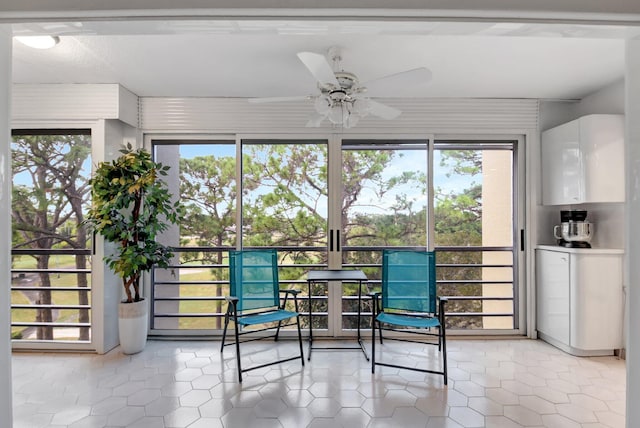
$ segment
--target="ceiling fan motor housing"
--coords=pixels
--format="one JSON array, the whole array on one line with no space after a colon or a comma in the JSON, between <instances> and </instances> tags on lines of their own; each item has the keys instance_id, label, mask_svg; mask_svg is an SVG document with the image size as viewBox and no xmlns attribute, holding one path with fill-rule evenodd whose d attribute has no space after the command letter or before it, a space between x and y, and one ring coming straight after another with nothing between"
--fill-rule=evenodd
<instances>
[{"instance_id":1,"label":"ceiling fan motor housing","mask_svg":"<svg viewBox=\"0 0 640 428\"><path fill-rule=\"evenodd\" d=\"M345 89L347 91L354 89L356 89L358 84L358 80L356 76L352 73L343 71L338 71L340 72L335 72L335 76L341 88Z\"/></svg>"}]
</instances>

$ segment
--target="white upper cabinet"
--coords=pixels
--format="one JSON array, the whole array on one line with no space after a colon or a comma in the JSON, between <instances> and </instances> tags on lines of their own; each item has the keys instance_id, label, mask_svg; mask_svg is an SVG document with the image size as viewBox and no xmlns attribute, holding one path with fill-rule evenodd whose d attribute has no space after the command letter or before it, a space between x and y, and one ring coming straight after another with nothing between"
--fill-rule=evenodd
<instances>
[{"instance_id":1,"label":"white upper cabinet","mask_svg":"<svg viewBox=\"0 0 640 428\"><path fill-rule=\"evenodd\" d=\"M562 205L599 202L625 202L624 155L624 120L622 115L593 114L583 117L543 132L541 141L542 151L542 197L544 205Z\"/></svg>"}]
</instances>

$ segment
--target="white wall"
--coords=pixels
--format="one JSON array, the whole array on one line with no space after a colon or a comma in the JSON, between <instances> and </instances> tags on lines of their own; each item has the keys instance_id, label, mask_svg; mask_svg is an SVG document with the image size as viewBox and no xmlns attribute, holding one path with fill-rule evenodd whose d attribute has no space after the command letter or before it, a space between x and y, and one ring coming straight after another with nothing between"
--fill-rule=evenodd
<instances>
[{"instance_id":1,"label":"white wall","mask_svg":"<svg viewBox=\"0 0 640 428\"><path fill-rule=\"evenodd\" d=\"M540 104L539 123L541 132L545 130L588 114L624 114L625 110L625 84L624 79L620 79L581 99L576 101L542 101Z\"/></svg>"},{"instance_id":2,"label":"white wall","mask_svg":"<svg viewBox=\"0 0 640 428\"><path fill-rule=\"evenodd\" d=\"M629 237L626 248L627 260L634 261L627 264L627 300L629 308L626 325L635 327L627 329L627 381L626 428L634 428L640 426L640 368L640 327L640 264L637 260L640 256L640 224L637 220L640 215L640 162L640 97L640 40L627 41L626 54L626 98L625 102L626 120L626 136L627 208L625 230Z\"/></svg>"},{"instance_id":3,"label":"white wall","mask_svg":"<svg viewBox=\"0 0 640 428\"><path fill-rule=\"evenodd\" d=\"M575 107L575 113L576 117L592 114L602 113L609 114L624 114L625 110L625 84L624 79L620 79L601 89L583 98Z\"/></svg>"},{"instance_id":4,"label":"white wall","mask_svg":"<svg viewBox=\"0 0 640 428\"><path fill-rule=\"evenodd\" d=\"M11 173L10 128L11 70L12 41L9 29L4 26L0 26L0 135L3 135L0 139L0 236L4 238L0 251L0 282L6 286L0 288L0 351L0 427L12 427L12 388L10 327L10 288L6 285L11 283L10 269L11 265L11 220L11 191L12 177Z\"/></svg>"}]
</instances>

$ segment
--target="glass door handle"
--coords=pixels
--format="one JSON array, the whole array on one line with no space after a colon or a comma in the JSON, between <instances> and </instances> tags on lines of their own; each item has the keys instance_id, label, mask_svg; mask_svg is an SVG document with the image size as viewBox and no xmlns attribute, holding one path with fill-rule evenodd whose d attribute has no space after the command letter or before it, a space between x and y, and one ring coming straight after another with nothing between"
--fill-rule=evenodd
<instances>
[{"instance_id":1,"label":"glass door handle","mask_svg":"<svg viewBox=\"0 0 640 428\"><path fill-rule=\"evenodd\" d=\"M334 243L333 238L333 230L329 230L329 251L332 252L333 250Z\"/></svg>"}]
</instances>

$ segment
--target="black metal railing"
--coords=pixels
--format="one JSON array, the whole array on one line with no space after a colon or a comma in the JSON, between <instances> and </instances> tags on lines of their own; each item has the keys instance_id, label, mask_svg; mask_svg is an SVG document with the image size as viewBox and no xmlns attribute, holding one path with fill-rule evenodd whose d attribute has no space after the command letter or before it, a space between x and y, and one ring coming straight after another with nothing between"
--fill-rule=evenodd
<instances>
[{"instance_id":1,"label":"black metal railing","mask_svg":"<svg viewBox=\"0 0 640 428\"><path fill-rule=\"evenodd\" d=\"M11 322L12 340L17 341L73 342L87 343L91 341L92 314L91 295L91 254L89 249L12 249L11 287Z\"/></svg>"},{"instance_id":2,"label":"black metal railing","mask_svg":"<svg viewBox=\"0 0 640 428\"><path fill-rule=\"evenodd\" d=\"M455 329L516 329L518 316L517 309L517 287L514 264L515 252L513 247L479 247L437 247L438 257L437 271L439 294L449 296L447 316L448 327ZM181 247L173 249L183 262L161 269L155 269L152 278L152 310L151 329L156 331L169 330L217 330L221 328L225 309L224 298L228 293L227 254L231 247ZM306 272L311 269L322 269L328 266L324 263L308 263L292 256L309 253L326 254L326 248L322 247L277 247L280 259L280 281L283 288L295 288L301 291L299 311L306 316L311 309L315 328L328 328L329 305L325 287L315 287L309 299L306 277ZM343 247L343 268L363 269L369 278L367 286L371 291L380 285L381 263L349 263L350 255L365 252L381 252L383 247ZM357 290L355 285L344 285L342 300L342 328L347 330L356 328L357 316ZM367 298L363 308L363 327L368 327L371 307ZM501 254L504 263L482 262L489 255ZM424 247L400 247L406 249L424 249Z\"/></svg>"},{"instance_id":3,"label":"black metal railing","mask_svg":"<svg viewBox=\"0 0 640 428\"><path fill-rule=\"evenodd\" d=\"M17 341L59 341L90 342L92 322L90 250L46 250L14 249L12 253L14 267L11 271L12 313L12 338ZM517 288L514 264L514 249L510 247L437 247L438 261L437 265L439 294L448 295L450 302L447 317L450 328L469 329L484 329L488 319L501 319L505 329L517 329ZM151 289L151 327L153 331L174 330L208 334L221 328L225 309L224 298L228 293L227 254L231 247L175 247L177 263L165 269L153 269ZM328 326L329 304L325 289L317 287L308 298L306 272L311 269L325 269L327 263L309 263L296 256L312 253L318 259L326 259L326 247L277 247L280 257L280 280L283 288L295 288L301 291L300 311L306 316L310 309L313 313L314 328L322 329ZM380 285L380 263L357 263L349 261L352 255L364 252L381 252L382 247L343 247L344 268L364 269L369 279L367 286L371 291ZM343 287L342 306L342 328L347 330L355 328L357 313L357 292L353 285ZM500 253L511 263L483 263L483 254ZM450 262L451 256L460 255L474 255L475 262ZM363 328L369 325L370 303L365 300L363 310ZM49 267L38 268L36 257L49 257ZM85 257L86 268L75 268L75 257ZM482 270L500 271L499 278L488 278ZM65 266L61 266L59 259L66 255ZM503 290L500 294L490 293L495 288Z\"/></svg>"}]
</instances>

